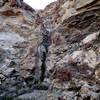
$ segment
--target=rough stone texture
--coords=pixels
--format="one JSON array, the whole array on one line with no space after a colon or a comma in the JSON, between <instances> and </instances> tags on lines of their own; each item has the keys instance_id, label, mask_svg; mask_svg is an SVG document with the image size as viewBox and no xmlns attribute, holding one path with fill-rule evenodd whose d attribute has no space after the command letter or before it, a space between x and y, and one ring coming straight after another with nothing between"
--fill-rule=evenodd
<instances>
[{"instance_id":1,"label":"rough stone texture","mask_svg":"<svg viewBox=\"0 0 100 100\"><path fill-rule=\"evenodd\" d=\"M96 18L94 13L98 13L98 14L95 14L98 15L100 14L99 13L98 10L99 12L100 1L98 0L90 0L86 1L78 0L68 0L66 1L62 0L62 2L59 0L58 1L48 6L47 5L47 9L46 7L45 10L41 12L43 16L47 15L48 17L48 15L52 17L52 23L55 27L59 27L58 29L60 28L62 30L64 29L62 28L66 29L68 32L68 29L71 29L71 26L73 26L68 23L74 22L72 23L75 24L74 27L77 27L79 22L79 26L84 27L84 25L88 24L87 25L85 28L87 28L87 26L90 26L91 27L90 24L93 19L96 19L94 20L95 22L91 24L93 25L92 28L95 24L96 27L97 23L99 27L99 24L97 16ZM70 28L66 27L68 24L68 26L70 25L70 27L68 27ZM88 20L89 19L89 17L91 21ZM64 24L65 26L65 28L64 28ZM89 29L91 30L93 28ZM65 21L67 20L68 22ZM86 22L87 21L89 22ZM60 24L60 27L59 26Z\"/></svg>"},{"instance_id":2,"label":"rough stone texture","mask_svg":"<svg viewBox=\"0 0 100 100\"><path fill-rule=\"evenodd\" d=\"M47 69L51 71L53 68L57 68L62 67L69 66L68 63L72 63L77 65L74 66L82 66L84 65L93 68L97 67L96 66L100 61L100 55L98 51L99 49L99 32L99 19L100 15L99 13L100 7L99 9L100 1L98 0L90 0L86 1L72 0L62 1L62 3L60 3L60 0L58 0L58 1L52 4L51 4L45 8L45 10L40 12L41 16L46 16L44 15L51 17L52 24L56 27L55 30L58 31L59 35L58 37L56 34L57 33L54 33L55 37L53 38L52 39L52 45L50 46L48 55L47 60ZM64 42L61 42L62 38L61 40L62 36ZM93 48L98 47L95 49ZM57 38L60 37L59 39ZM81 63L80 61L81 58ZM57 20L58 18L58 22ZM97 26L98 24L98 28ZM56 13L53 13L54 12ZM51 14L52 13L54 14ZM66 55L68 56L65 56ZM75 57L76 56L78 57ZM91 74L91 71L90 72Z\"/></svg>"},{"instance_id":3,"label":"rough stone texture","mask_svg":"<svg viewBox=\"0 0 100 100\"><path fill-rule=\"evenodd\" d=\"M47 6L44 10L35 12L26 4L24 2L20 5L14 0L14 2L5 2L1 0L0 5L1 9L0 10L0 65L0 100L6 100L6 96L11 100L10 96L15 98L12 99L23 98L41 100L93 100L100 100L100 0L59 0L54 2Z\"/></svg>"},{"instance_id":4,"label":"rough stone texture","mask_svg":"<svg viewBox=\"0 0 100 100\"><path fill-rule=\"evenodd\" d=\"M19 62L21 63L17 66L22 65L17 69L21 71L21 75L25 77L25 75L27 76L27 73L29 73L31 70L34 70L34 68L36 61L36 56L35 56L38 44L39 44L41 37L40 33L36 31L35 32L36 22L37 15L34 9L33 9L28 5L23 2L25 1L21 1L21 5L18 4L16 0L15 1L11 1L5 2L3 1L0 3L4 2L4 4L0 9L0 35L1 33L0 40L0 44L3 49L8 49L11 53L11 58L13 54L17 55L17 57L14 57L17 59L18 56L18 59L22 59L21 61L19 60L15 60L19 63ZM32 57L27 57L27 55L29 55ZM33 33L34 31L34 35ZM11 59L13 59L12 57ZM5 42L2 42L3 41ZM24 54L25 53L27 54Z\"/></svg>"},{"instance_id":5,"label":"rough stone texture","mask_svg":"<svg viewBox=\"0 0 100 100\"><path fill-rule=\"evenodd\" d=\"M32 72L35 62L34 60L36 56L35 55L37 51L36 51L41 38L39 37L41 37L40 33L36 32L34 32L35 30L35 19L37 15L35 11L29 6L22 1L21 3L23 4L19 5L18 4L16 0L15 0L14 4L12 4L12 0L10 1L7 0L7 2L3 0L0 0L0 100L10 99L24 93L28 92L29 90L28 86L25 84L27 84L27 80L29 80L30 79L25 80L24 78L30 78L32 75L34 71ZM30 58L25 56L30 55L32 56ZM33 59L32 57L33 55Z\"/></svg>"}]
</instances>

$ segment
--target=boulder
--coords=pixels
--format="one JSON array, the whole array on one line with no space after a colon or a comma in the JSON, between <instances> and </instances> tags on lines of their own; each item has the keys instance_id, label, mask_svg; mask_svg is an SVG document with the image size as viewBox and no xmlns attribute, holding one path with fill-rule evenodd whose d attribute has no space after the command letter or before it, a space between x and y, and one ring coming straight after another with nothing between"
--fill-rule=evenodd
<instances>
[{"instance_id":1,"label":"boulder","mask_svg":"<svg viewBox=\"0 0 100 100\"><path fill-rule=\"evenodd\" d=\"M95 68L96 66L100 61L100 59L97 59L98 54L97 56L96 53L92 50L86 51L80 50L82 51L74 51L71 55L73 61L80 64L80 65L86 63L87 63L88 66L92 68Z\"/></svg>"}]
</instances>

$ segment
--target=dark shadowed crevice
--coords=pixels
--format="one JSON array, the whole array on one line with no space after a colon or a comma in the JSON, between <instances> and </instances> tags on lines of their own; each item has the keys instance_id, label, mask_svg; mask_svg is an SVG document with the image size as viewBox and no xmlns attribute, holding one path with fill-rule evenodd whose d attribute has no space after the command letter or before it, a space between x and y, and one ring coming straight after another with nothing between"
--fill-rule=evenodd
<instances>
[{"instance_id":1,"label":"dark shadowed crevice","mask_svg":"<svg viewBox=\"0 0 100 100\"><path fill-rule=\"evenodd\" d=\"M46 67L45 60L46 62L46 53L43 52L43 57L41 69L41 77L40 78L41 82L43 82L45 77Z\"/></svg>"}]
</instances>

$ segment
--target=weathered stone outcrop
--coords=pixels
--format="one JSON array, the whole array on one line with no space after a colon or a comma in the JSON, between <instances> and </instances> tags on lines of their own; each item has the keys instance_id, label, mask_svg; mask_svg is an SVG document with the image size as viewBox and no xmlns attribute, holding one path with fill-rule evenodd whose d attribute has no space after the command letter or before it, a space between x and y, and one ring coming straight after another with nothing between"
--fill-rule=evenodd
<instances>
[{"instance_id":1,"label":"weathered stone outcrop","mask_svg":"<svg viewBox=\"0 0 100 100\"><path fill-rule=\"evenodd\" d=\"M14 97L22 98L26 99L32 97L37 100L93 100L100 100L100 0L58 0L54 2L47 6L44 10L40 11L35 11L29 6L21 0L17 1L18 0L0 0L0 100L5 100L6 97L13 97L13 99L17 99ZM53 92L48 93L47 89L49 89ZM43 92L39 90L44 89Z\"/></svg>"},{"instance_id":2,"label":"weathered stone outcrop","mask_svg":"<svg viewBox=\"0 0 100 100\"><path fill-rule=\"evenodd\" d=\"M29 9L27 11L25 7L24 8L24 4L20 7L18 5L17 9L16 6L12 7L13 6L9 6L11 5L11 1L6 1L1 0L2 2L1 1L1 5L3 1L5 4L1 7L0 8L0 32L5 32L3 31L8 32L15 32L19 34L24 36L25 35L30 35L32 30L34 27L35 22L35 18L36 14L34 10L33 11ZM29 7L27 4L27 8ZM25 2L21 2L23 3Z\"/></svg>"},{"instance_id":3,"label":"weathered stone outcrop","mask_svg":"<svg viewBox=\"0 0 100 100\"><path fill-rule=\"evenodd\" d=\"M100 2L99 0L90 0L86 1L78 0L69 0L65 1L67 0L60 1L62 0L58 0L58 1L46 7L44 11L41 11L42 15L44 16L46 16L44 15L49 16L47 15L52 16L52 22L55 27L59 27L57 26L62 25L65 23L68 25L69 24L65 21L68 20L70 22L71 20L71 22L76 20L76 22L73 22L75 24L76 23L77 26L77 23L81 21L81 24L83 19L84 21L86 24L87 22L85 20L87 19L88 21L89 17L92 22L92 17L93 17L93 20L94 18L96 22L98 22L98 18L97 17L95 18L92 16L98 15L99 14ZM82 26L84 25L79 25ZM83 15L84 17L82 17ZM82 18L86 18L84 19Z\"/></svg>"},{"instance_id":4,"label":"weathered stone outcrop","mask_svg":"<svg viewBox=\"0 0 100 100\"><path fill-rule=\"evenodd\" d=\"M0 99L2 100L8 97L9 99L10 97L12 98L24 93L29 90L26 84L27 81L25 79L27 75L29 79L30 77L28 73L31 71L31 73L35 72L33 71L34 69L30 66L34 66L34 60L36 56L34 55L36 54L35 51L38 46L38 45L40 42L39 40L41 36L38 32L34 32L35 30L35 20L37 16L36 12L31 7L26 4L21 0L21 5L18 4L16 0L0 0ZM26 56L26 53L34 57L29 58L29 56L26 60L25 54ZM14 1L13 3L12 5L12 1ZM30 54L28 53L30 50ZM17 88L20 87L20 89ZM27 63L26 65L24 64ZM30 46L31 44L31 48ZM26 67L27 65L27 69ZM32 49L29 49L30 48ZM11 92L12 91L14 92Z\"/></svg>"},{"instance_id":5,"label":"weathered stone outcrop","mask_svg":"<svg viewBox=\"0 0 100 100\"><path fill-rule=\"evenodd\" d=\"M83 76L85 75L89 76L92 72L92 71L100 61L100 55L98 51L100 49L99 46L100 46L99 44L100 26L99 28L100 20L99 21L100 13L100 0L90 0L86 1L78 0L63 0L62 2L59 0L51 4L44 9L45 10L40 12L40 14L43 16L47 16L51 17L51 21L53 26L54 27L56 32L53 33L52 38L52 45L50 46L46 64L47 64L48 73L50 70L50 74L54 69L56 70L60 69L64 67L66 68L66 67L72 71L73 75L77 77L78 76L76 72L79 70L80 76L83 75Z\"/></svg>"}]
</instances>

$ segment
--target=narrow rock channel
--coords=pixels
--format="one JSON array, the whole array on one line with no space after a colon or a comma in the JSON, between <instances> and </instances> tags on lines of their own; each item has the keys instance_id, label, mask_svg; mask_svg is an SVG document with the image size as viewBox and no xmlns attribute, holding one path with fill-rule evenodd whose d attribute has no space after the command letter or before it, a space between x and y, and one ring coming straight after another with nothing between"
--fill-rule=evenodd
<instances>
[{"instance_id":1,"label":"narrow rock channel","mask_svg":"<svg viewBox=\"0 0 100 100\"><path fill-rule=\"evenodd\" d=\"M40 80L38 81L43 82L45 77L47 73L46 72L46 63L45 65L47 55L48 53L48 49L51 44L51 37L52 31L53 29L51 27L50 20L51 19L47 17L44 19L41 20L47 20L46 24L47 23L50 23L48 25L50 26L48 26L44 24L41 25L42 39L42 41L38 47L37 52L37 56L41 61L42 63L40 68L41 68L40 78L39 76L38 79L35 80ZM38 71L40 70L36 70L37 72L35 72L37 76L37 73L39 74Z\"/></svg>"}]
</instances>

